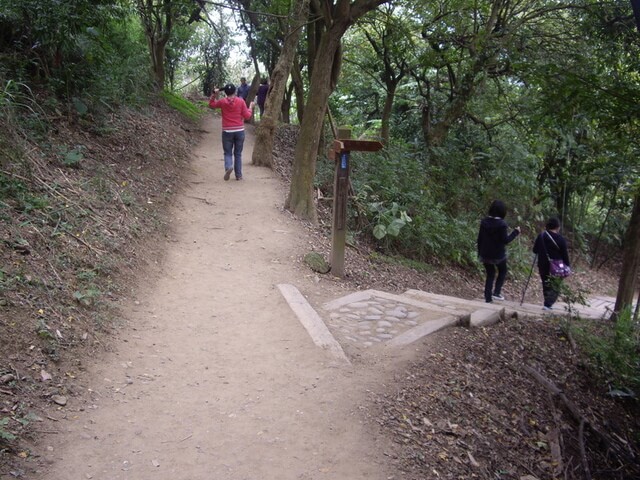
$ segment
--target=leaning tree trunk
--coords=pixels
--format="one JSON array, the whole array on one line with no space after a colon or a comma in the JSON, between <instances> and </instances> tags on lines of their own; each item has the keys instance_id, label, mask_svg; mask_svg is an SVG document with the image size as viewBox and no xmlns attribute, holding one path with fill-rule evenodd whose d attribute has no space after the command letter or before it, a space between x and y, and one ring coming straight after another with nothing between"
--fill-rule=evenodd
<instances>
[{"instance_id":1,"label":"leaning tree trunk","mask_svg":"<svg viewBox=\"0 0 640 480\"><path fill-rule=\"evenodd\" d=\"M300 218L317 223L317 214L313 196L313 182L315 177L317 152L320 140L328 99L334 87L335 67L339 63L338 54L342 37L352 23L356 21L366 13L376 8L387 0L338 0L331 11L327 11L327 29L321 38L313 64L308 99L295 150L289 194L284 206Z\"/></svg>"},{"instance_id":2,"label":"leaning tree trunk","mask_svg":"<svg viewBox=\"0 0 640 480\"><path fill-rule=\"evenodd\" d=\"M301 30L300 26L304 24L308 15L309 5L309 0L297 0L292 26L281 51L276 66L271 74L271 85L269 94L266 99L265 104L264 115L261 119L257 129L255 142L252 157L252 164L272 168L273 163L272 156L274 142L280 111L286 88L287 79L292 67Z\"/></svg>"},{"instance_id":3,"label":"leaning tree trunk","mask_svg":"<svg viewBox=\"0 0 640 480\"><path fill-rule=\"evenodd\" d=\"M316 160L328 99L331 93L332 65L342 37L347 28L346 22L339 26L335 22L322 38L314 64L307 104L295 150L289 194L286 202L285 207L301 218L317 224L317 214L313 196L313 183L316 171Z\"/></svg>"},{"instance_id":4,"label":"leaning tree trunk","mask_svg":"<svg viewBox=\"0 0 640 480\"><path fill-rule=\"evenodd\" d=\"M614 321L624 309L632 306L637 278L640 265L640 191L635 196L634 206L629 224L625 236L622 271L620 276L616 301L612 318Z\"/></svg>"}]
</instances>

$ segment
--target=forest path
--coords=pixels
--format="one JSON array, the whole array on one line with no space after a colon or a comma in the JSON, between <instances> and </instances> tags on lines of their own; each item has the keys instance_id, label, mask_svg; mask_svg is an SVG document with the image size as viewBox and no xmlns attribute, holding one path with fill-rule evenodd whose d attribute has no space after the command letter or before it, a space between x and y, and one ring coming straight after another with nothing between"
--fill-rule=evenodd
<instances>
[{"instance_id":1,"label":"forest path","mask_svg":"<svg viewBox=\"0 0 640 480\"><path fill-rule=\"evenodd\" d=\"M339 283L318 278L298 262L307 245L305 228L282 210L285 192L274 172L250 165L253 143L252 127L248 127L244 152L243 181L224 181L219 117L207 117L204 136L194 153L188 188L177 197L172 213L172 225L163 260L149 272L142 272L134 297L123 306L124 329L112 352L88 368L84 387L92 396L85 406L74 398L59 412L58 435L47 437L43 480L120 480L186 480L387 479L384 440L375 435L361 410L369 388L383 383L390 361L360 360L357 366L341 363L316 346L276 287L280 284L292 284L319 303L341 294Z\"/></svg>"}]
</instances>

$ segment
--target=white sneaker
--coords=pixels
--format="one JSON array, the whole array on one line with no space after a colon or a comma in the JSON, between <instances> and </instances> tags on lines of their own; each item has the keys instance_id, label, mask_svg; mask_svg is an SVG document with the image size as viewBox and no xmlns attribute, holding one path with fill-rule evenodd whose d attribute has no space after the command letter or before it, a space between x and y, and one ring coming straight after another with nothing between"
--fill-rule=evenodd
<instances>
[{"instance_id":1,"label":"white sneaker","mask_svg":"<svg viewBox=\"0 0 640 480\"><path fill-rule=\"evenodd\" d=\"M492 297L494 300L498 300L501 301L505 300L504 296L500 295L492 295Z\"/></svg>"},{"instance_id":2,"label":"white sneaker","mask_svg":"<svg viewBox=\"0 0 640 480\"><path fill-rule=\"evenodd\" d=\"M551 311L554 309L551 307L543 306L542 310L545 311Z\"/></svg>"}]
</instances>

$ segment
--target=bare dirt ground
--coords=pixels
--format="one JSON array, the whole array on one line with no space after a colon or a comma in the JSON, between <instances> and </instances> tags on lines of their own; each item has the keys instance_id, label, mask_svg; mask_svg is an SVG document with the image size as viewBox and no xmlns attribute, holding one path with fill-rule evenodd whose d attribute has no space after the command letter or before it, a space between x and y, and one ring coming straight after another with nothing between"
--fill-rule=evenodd
<instances>
[{"instance_id":1,"label":"bare dirt ground","mask_svg":"<svg viewBox=\"0 0 640 480\"><path fill-rule=\"evenodd\" d=\"M306 246L304 228L282 211L284 190L273 172L245 164L244 181L223 181L219 121L207 121L208 133L195 151L187 187L174 206L165 260L142 274L136 295L123 310L122 341L114 345L115 351L87 369L85 389L90 398L73 399L51 417L57 418L57 434L44 445L45 465L35 479L64 480L71 478L116 479L258 479L389 478L375 438L356 414L366 390L384 378L384 368L342 368L314 345L276 288L277 283L293 283L319 301L337 291L335 283L321 280L298 264ZM248 136L244 159L250 158L253 137Z\"/></svg>"},{"instance_id":2,"label":"bare dirt ground","mask_svg":"<svg viewBox=\"0 0 640 480\"><path fill-rule=\"evenodd\" d=\"M218 118L208 118L192 161L178 173L186 182L170 207L166 232L130 254L148 259L148 263L137 262L124 287L113 289L120 322L98 334L91 348L79 349L73 360L57 363L46 356L53 353L26 345L12 350L0 373L13 378L0 385L1 413L18 426L18 412L37 411L39 419L31 417L22 443L9 443L0 462L0 477L42 480L95 479L235 479L467 479L638 478L638 401L608 397L606 387L592 375L563 322L553 318L508 321L484 330L450 329L394 354L374 351L352 355L352 366L341 365L315 346L276 288L279 283L295 284L314 306L359 289L375 288L397 294L409 288L469 298L479 297L480 280L476 272L451 268L425 273L370 258L364 247L347 251L347 279L341 280L313 273L300 260L311 250L327 253L326 219L319 229L300 222L283 210L290 156L291 132L281 132L275 172L251 166L252 127L248 127L243 180L224 182ZM615 278L606 273L585 271L570 280L594 293L611 294ZM505 294L516 299L523 284L510 278ZM535 373L562 390L563 395L552 394ZM530 288L526 301L539 302L538 288ZM67 338L71 327L60 320L61 337ZM148 201L153 202L165 187L160 184ZM51 318L47 329L57 335L56 322Z\"/></svg>"}]
</instances>

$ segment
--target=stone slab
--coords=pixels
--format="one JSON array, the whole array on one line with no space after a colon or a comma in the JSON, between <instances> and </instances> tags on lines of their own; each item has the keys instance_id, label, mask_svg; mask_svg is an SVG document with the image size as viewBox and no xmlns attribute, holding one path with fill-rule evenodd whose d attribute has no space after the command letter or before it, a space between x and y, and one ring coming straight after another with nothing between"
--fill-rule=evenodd
<instances>
[{"instance_id":1,"label":"stone slab","mask_svg":"<svg viewBox=\"0 0 640 480\"><path fill-rule=\"evenodd\" d=\"M400 347L408 345L428 335L448 327L457 325L460 317L449 315L439 319L425 322L403 333L388 341L386 345L389 347Z\"/></svg>"},{"instance_id":2,"label":"stone slab","mask_svg":"<svg viewBox=\"0 0 640 480\"><path fill-rule=\"evenodd\" d=\"M426 310L437 311L454 315L469 313L465 308L463 312L456 308L439 305L434 302L429 302L428 299L424 300L418 300L409 296L393 294L381 291L371 289L353 293L324 304L323 308L329 311L334 310L353 303L368 301L375 298L380 299L386 299L391 301L403 303Z\"/></svg>"},{"instance_id":3,"label":"stone slab","mask_svg":"<svg viewBox=\"0 0 640 480\"><path fill-rule=\"evenodd\" d=\"M323 320L311 306L306 299L295 286L288 284L278 284L277 287L310 336L313 342L318 346L326 350L337 359L345 363L350 364L350 362L339 343L335 339L326 326Z\"/></svg>"},{"instance_id":4,"label":"stone slab","mask_svg":"<svg viewBox=\"0 0 640 480\"><path fill-rule=\"evenodd\" d=\"M470 327L476 327L487 326L492 325L500 321L504 317L505 313L505 309L498 310L482 308L471 313L470 320Z\"/></svg>"},{"instance_id":5,"label":"stone slab","mask_svg":"<svg viewBox=\"0 0 640 480\"><path fill-rule=\"evenodd\" d=\"M491 303L487 303L482 300L468 300L416 290L409 289L401 295L421 301L446 301L461 308L469 308L475 310L480 309L484 309L500 311L502 309L506 309L506 315L509 316L514 312L524 315L541 317L543 314L542 306L526 303L520 304L519 301L498 301ZM577 313L583 318L599 320L606 316L607 312L605 308L595 308L588 306L575 305L574 307ZM569 316L566 303L558 302L555 306L552 312L545 313L560 316Z\"/></svg>"}]
</instances>

